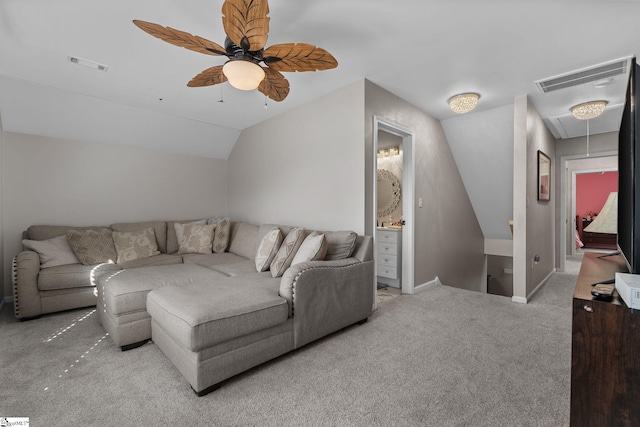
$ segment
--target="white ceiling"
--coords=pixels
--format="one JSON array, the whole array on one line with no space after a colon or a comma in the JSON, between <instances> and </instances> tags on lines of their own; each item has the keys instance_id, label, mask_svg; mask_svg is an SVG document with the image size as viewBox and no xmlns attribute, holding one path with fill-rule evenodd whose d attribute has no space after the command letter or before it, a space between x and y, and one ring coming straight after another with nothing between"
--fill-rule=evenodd
<instances>
[{"instance_id":1,"label":"white ceiling","mask_svg":"<svg viewBox=\"0 0 640 427\"><path fill-rule=\"evenodd\" d=\"M339 68L315 73L287 73L292 92L281 104L268 100L268 109L264 108L265 99L258 91L242 92L227 85L190 89L185 84L203 69L224 63L225 58L204 55L167 44L142 32L130 22L139 19L173 27L223 44L225 36L220 19L222 0L110 0L0 0L0 110L4 130L65 138L154 148L203 156L226 158L243 129L365 77L441 120L454 117L446 102L451 95L471 90L482 94L477 112L514 103L513 98L527 94L558 138L585 135L586 125L569 116L569 107L588 100L605 99L613 107L623 104L627 77L619 76L607 87L597 88L591 83L542 95L535 86L535 81L640 53L640 30L636 23L640 10L640 1L414 0L323 0L270 0L270 31L267 45L289 42L306 42L325 48L338 59ZM611 112L591 121L590 134L617 130L621 111L612 107ZM75 65L67 60L71 55L109 65L107 73ZM555 121L562 123L566 136L555 130Z\"/></svg>"}]
</instances>

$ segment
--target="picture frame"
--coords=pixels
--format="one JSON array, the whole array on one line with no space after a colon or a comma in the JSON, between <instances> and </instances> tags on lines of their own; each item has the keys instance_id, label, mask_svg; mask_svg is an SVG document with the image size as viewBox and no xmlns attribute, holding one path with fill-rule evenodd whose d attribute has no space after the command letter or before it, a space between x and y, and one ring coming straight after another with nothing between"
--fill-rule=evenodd
<instances>
[{"instance_id":1,"label":"picture frame","mask_svg":"<svg viewBox=\"0 0 640 427\"><path fill-rule=\"evenodd\" d=\"M537 162L538 170L537 188L538 190L538 201L550 201L551 177L551 159L544 153L540 150L538 150Z\"/></svg>"}]
</instances>

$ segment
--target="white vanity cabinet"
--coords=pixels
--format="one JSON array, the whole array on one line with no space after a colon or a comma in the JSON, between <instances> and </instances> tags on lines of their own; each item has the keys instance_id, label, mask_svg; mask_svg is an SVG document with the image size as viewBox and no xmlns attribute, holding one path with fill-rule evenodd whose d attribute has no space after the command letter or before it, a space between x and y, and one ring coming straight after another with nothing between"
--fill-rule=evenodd
<instances>
[{"instance_id":1,"label":"white vanity cabinet","mask_svg":"<svg viewBox=\"0 0 640 427\"><path fill-rule=\"evenodd\" d=\"M401 288L402 258L402 229L396 229L378 228L376 232L377 252L377 282L383 284L393 287Z\"/></svg>"}]
</instances>

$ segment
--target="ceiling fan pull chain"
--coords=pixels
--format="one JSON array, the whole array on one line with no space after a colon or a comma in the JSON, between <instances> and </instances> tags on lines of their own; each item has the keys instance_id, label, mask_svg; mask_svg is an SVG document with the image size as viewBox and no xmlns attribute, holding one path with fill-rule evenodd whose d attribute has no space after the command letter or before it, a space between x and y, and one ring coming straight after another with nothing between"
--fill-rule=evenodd
<instances>
[{"instance_id":1,"label":"ceiling fan pull chain","mask_svg":"<svg viewBox=\"0 0 640 427\"><path fill-rule=\"evenodd\" d=\"M268 108L267 100L267 96L265 95L264 109L267 110Z\"/></svg>"},{"instance_id":2,"label":"ceiling fan pull chain","mask_svg":"<svg viewBox=\"0 0 640 427\"><path fill-rule=\"evenodd\" d=\"M223 85L220 85L220 99L217 101L220 103L224 103L223 94Z\"/></svg>"}]
</instances>

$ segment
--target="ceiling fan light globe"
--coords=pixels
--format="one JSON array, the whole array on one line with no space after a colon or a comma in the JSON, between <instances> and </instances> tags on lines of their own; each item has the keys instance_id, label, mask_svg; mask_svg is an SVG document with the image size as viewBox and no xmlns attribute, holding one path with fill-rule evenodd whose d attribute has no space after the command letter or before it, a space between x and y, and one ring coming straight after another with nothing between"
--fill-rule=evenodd
<instances>
[{"instance_id":1,"label":"ceiling fan light globe","mask_svg":"<svg viewBox=\"0 0 640 427\"><path fill-rule=\"evenodd\" d=\"M236 88L242 90L256 90L265 77L265 73L262 67L253 62L244 60L232 60L225 63L222 70L231 85Z\"/></svg>"}]
</instances>

